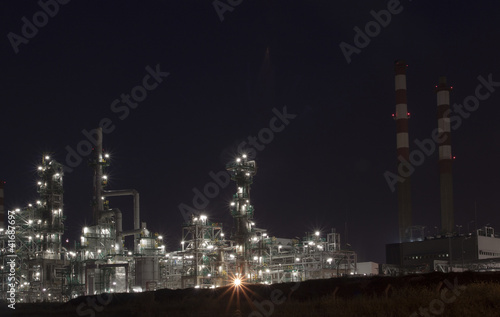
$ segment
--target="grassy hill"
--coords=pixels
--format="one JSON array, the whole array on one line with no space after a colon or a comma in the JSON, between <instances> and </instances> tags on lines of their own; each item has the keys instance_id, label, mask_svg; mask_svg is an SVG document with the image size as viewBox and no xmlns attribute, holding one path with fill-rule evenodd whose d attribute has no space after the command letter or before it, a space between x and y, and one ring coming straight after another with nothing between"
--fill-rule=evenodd
<instances>
[{"instance_id":1,"label":"grassy hill","mask_svg":"<svg viewBox=\"0 0 500 317\"><path fill-rule=\"evenodd\" d=\"M109 294L80 297L65 303L16 304L16 311L8 310L4 302L0 310L0 316L69 316L103 316L142 316L147 317L166 316L170 317L179 316L249 316L253 317L262 316L268 317L293 316L416 316L500 316L500 273L436 273L398 277L355 277L305 281L306 282L265 285L245 284L239 287L225 287L214 289L195 289L173 290L164 289L153 292Z\"/></svg>"}]
</instances>

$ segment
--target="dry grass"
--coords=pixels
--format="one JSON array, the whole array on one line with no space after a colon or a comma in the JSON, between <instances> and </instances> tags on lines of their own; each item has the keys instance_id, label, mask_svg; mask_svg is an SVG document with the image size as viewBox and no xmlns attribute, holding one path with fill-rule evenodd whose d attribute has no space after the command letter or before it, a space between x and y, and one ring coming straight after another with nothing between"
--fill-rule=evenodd
<instances>
[{"instance_id":1,"label":"dry grass","mask_svg":"<svg viewBox=\"0 0 500 317\"><path fill-rule=\"evenodd\" d=\"M277 307L272 316L276 317L285 316L318 316L359 317L364 316L389 317L410 316L421 308L428 309L433 300L440 300L441 294L434 289L409 287L393 291L390 297L381 296L363 297L349 299L339 298L335 299L331 295L319 299L302 302L290 302ZM473 283L466 286L466 288L452 303L444 304L444 310L440 316L464 316L471 317L475 316L488 317L500 316L500 284L494 283ZM453 293L451 291L446 294L446 298L451 298ZM439 311L440 306L436 306L435 310Z\"/></svg>"},{"instance_id":2,"label":"dry grass","mask_svg":"<svg viewBox=\"0 0 500 317\"><path fill-rule=\"evenodd\" d=\"M238 303L234 297L230 302L229 297L220 295L224 291L194 290L149 292L137 294L115 294L112 302L100 311L95 313L95 317L120 316L155 317L166 316L170 317L183 316L207 316L228 317L251 316L282 317L301 316L376 317L420 316L419 309L431 309L430 304L435 303L434 309L442 309L439 314L431 314L427 316L475 316L500 317L500 284L497 280L492 282L473 280L466 281L466 276L459 277L460 286L464 288L457 297L442 282L446 279L452 281L454 277L446 276L433 276L441 278L428 283L401 283L393 287L386 294L384 285L370 289L366 288L366 281L388 281L393 284L401 280L361 280L360 282L339 287L339 291L335 296L331 284L332 280L314 281L308 284L305 281L291 297L287 292L287 300L282 304L264 307L265 311L260 311L252 302L271 304L269 292L271 288L253 287L254 294L248 302L243 295ZM14 316L77 316L76 307L87 298L55 307L54 304L44 305L21 306L15 311ZM290 287L284 284L272 287L280 287L284 290ZM446 305L441 299L443 289L445 293ZM349 288L355 291L351 293L341 293ZM4 316L3 306L0 310L0 316ZM79 316L92 316L91 313ZM416 281L424 279L419 276Z\"/></svg>"}]
</instances>

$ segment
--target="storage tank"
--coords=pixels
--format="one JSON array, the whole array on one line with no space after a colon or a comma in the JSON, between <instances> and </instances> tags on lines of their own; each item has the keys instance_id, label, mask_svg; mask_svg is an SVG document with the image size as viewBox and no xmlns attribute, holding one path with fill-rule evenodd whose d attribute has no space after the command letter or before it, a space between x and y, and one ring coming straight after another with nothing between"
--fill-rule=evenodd
<instances>
[{"instance_id":1,"label":"storage tank","mask_svg":"<svg viewBox=\"0 0 500 317\"><path fill-rule=\"evenodd\" d=\"M157 257L140 257L135 259L135 287L141 287L143 291L156 289L156 285L159 280L159 262Z\"/></svg>"}]
</instances>

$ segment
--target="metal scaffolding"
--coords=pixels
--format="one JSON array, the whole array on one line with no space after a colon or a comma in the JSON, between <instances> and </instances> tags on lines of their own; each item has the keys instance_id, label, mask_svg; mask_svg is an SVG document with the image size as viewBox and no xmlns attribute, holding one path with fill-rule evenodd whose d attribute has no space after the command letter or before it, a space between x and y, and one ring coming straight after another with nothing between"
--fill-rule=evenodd
<instances>
[{"instance_id":1,"label":"metal scaffolding","mask_svg":"<svg viewBox=\"0 0 500 317\"><path fill-rule=\"evenodd\" d=\"M37 169L37 190L39 198L36 202L29 203L26 207L9 211L9 219L12 224L0 232L0 239L2 247L0 251L1 263L0 267L2 290L7 289L8 282L14 282L17 288L17 298L23 302L30 302L46 300L61 301L65 299L62 291L64 287L64 267L67 263L67 251L61 246L61 239L64 232L63 199L63 166L47 155L43 155L40 164ZM8 262L12 257L16 258L14 281L8 279L9 266ZM2 292L2 299L6 298L7 294Z\"/></svg>"},{"instance_id":2,"label":"metal scaffolding","mask_svg":"<svg viewBox=\"0 0 500 317\"><path fill-rule=\"evenodd\" d=\"M235 230L232 236L232 238L236 243L239 248L236 254L236 265L239 273L244 274L248 271L248 260L250 255L249 250L249 236L252 230L252 221L254 213L254 209L250 202L250 186L253 181L253 176L256 174L257 168L255 161L248 161L247 155L243 154L242 156L227 164L225 168L229 171L232 180L236 181L237 191L233 196L233 199L230 204L230 210L233 217Z\"/></svg>"},{"instance_id":3,"label":"metal scaffolding","mask_svg":"<svg viewBox=\"0 0 500 317\"><path fill-rule=\"evenodd\" d=\"M252 283L272 284L352 274L356 273L356 255L354 251L341 249L340 235L334 231L324 234L318 232L307 234L301 239L287 239L271 237L265 229L257 228L253 221L254 209L250 201L250 188L257 169L255 161L250 160L244 155L227 164L226 168L236 185L236 192L231 200L229 209L234 221L233 229L224 233L222 223L211 222L205 214L193 215L182 227L182 240L178 251L166 252L163 237L148 230L145 222L140 222L139 192L134 189L116 190L108 189L108 177L105 170L110 166L110 156L102 150L102 130L96 129L98 144L94 150L90 164L94 171L93 175L92 224L83 227L79 241L74 242L74 248L63 248L61 241L64 230L63 201L63 165L44 155L38 168L37 190L39 197L38 201L23 208L9 211L15 221L15 246L9 240L8 230L0 230L0 286L3 298L7 295L9 266L7 260L14 249L17 257L16 268L16 290L18 299L25 302L46 301L64 301L79 296L115 292L136 292L166 288L214 288L230 284L236 278ZM133 196L133 229L123 230L121 210L110 206L110 199L117 196ZM125 237L133 237L133 246L129 251L125 244Z\"/></svg>"}]
</instances>

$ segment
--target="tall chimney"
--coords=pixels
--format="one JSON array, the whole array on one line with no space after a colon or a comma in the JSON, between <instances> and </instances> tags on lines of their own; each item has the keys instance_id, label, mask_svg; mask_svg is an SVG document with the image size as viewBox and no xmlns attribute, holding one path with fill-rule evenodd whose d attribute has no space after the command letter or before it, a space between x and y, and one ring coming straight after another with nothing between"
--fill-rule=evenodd
<instances>
[{"instance_id":1,"label":"tall chimney","mask_svg":"<svg viewBox=\"0 0 500 317\"><path fill-rule=\"evenodd\" d=\"M407 65L405 61L397 60L394 67L395 73L396 110L394 117L396 122L397 138L398 175L401 181L398 182L397 190L398 196L398 206L399 232L400 242L406 242L410 240L411 234L412 219L411 196L411 188L409 171L402 164L403 161L409 162L409 148L408 125L409 114L407 107L406 82L406 71Z\"/></svg>"},{"instance_id":2,"label":"tall chimney","mask_svg":"<svg viewBox=\"0 0 500 317\"><path fill-rule=\"evenodd\" d=\"M4 181L0 180L0 229L6 229L5 226L5 218L4 199Z\"/></svg>"},{"instance_id":3,"label":"tall chimney","mask_svg":"<svg viewBox=\"0 0 500 317\"><path fill-rule=\"evenodd\" d=\"M449 87L446 82L446 77L439 77L439 83L436 87L437 101L438 138L439 150L440 191L441 193L441 224L443 233L452 233L454 229L453 196L452 173L452 163L451 140L450 120L449 116L450 104L449 100L452 87Z\"/></svg>"},{"instance_id":4,"label":"tall chimney","mask_svg":"<svg viewBox=\"0 0 500 317\"><path fill-rule=\"evenodd\" d=\"M93 211L94 225L98 225L101 214L104 209L104 203L102 199L103 191L102 183L103 173L103 168L102 168L104 160L103 155L103 140L102 127L99 127L96 129L97 133L97 143L94 160L94 169L95 167L94 176L94 209Z\"/></svg>"}]
</instances>

